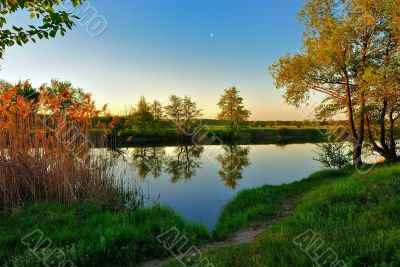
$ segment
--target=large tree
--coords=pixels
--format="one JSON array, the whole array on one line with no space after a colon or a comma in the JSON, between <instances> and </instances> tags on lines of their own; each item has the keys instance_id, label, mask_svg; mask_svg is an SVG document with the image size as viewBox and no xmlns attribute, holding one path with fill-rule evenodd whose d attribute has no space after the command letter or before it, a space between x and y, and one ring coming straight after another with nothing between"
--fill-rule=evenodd
<instances>
[{"instance_id":1,"label":"large tree","mask_svg":"<svg viewBox=\"0 0 400 267\"><path fill-rule=\"evenodd\" d=\"M61 0L2 0L0 3L0 58L3 58L4 52L7 46L13 46L15 43L21 46L31 41L35 43L37 39L44 39L54 38L58 33L63 37L66 31L74 26L74 19L79 19L76 16L66 11L62 10L61 5L67 1ZM35 23L26 27L18 25L8 25L7 20L7 16L12 15L21 10L26 11L30 14L30 18L34 20ZM68 0L74 6L80 5L85 0Z\"/></svg>"},{"instance_id":2,"label":"large tree","mask_svg":"<svg viewBox=\"0 0 400 267\"><path fill-rule=\"evenodd\" d=\"M372 147L376 151L388 161L395 161L399 159L395 139L395 128L400 115L400 67L398 63L398 55L393 55L396 57L394 61L388 58L384 58L382 62L374 68L374 71L369 73L365 80L372 89L366 107L366 129L369 142ZM389 51L387 57L392 57L391 53ZM397 41L391 44L400 45Z\"/></svg>"},{"instance_id":3,"label":"large tree","mask_svg":"<svg viewBox=\"0 0 400 267\"><path fill-rule=\"evenodd\" d=\"M229 123L231 133L236 131L247 122L251 114L249 110L245 109L243 102L243 98L239 96L239 90L235 87L232 87L225 89L224 94L220 98L218 105L220 109L220 113L218 115L218 119L228 121Z\"/></svg>"},{"instance_id":4,"label":"large tree","mask_svg":"<svg viewBox=\"0 0 400 267\"><path fill-rule=\"evenodd\" d=\"M372 102L373 95L379 94L385 89L379 85L372 87L371 76L384 66L388 66L394 63L398 64L397 57L399 50L398 40L399 36L398 22L400 17L400 6L398 0L308 0L300 13L299 17L306 27L303 45L300 53L284 56L275 64L271 66L270 70L277 87L285 89L285 100L289 103L297 106L308 101L312 90L327 95L318 110L327 115L335 115L341 112L347 115L348 129L353 145L353 163L359 167L362 163L361 159L362 151L365 140L365 129ZM395 88L389 88L393 94Z\"/></svg>"}]
</instances>

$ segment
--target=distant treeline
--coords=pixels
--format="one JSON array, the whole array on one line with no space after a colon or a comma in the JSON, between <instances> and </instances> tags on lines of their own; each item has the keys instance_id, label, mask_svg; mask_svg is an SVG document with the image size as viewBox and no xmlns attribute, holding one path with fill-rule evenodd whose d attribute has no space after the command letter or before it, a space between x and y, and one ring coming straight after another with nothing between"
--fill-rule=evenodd
<instances>
[{"instance_id":1,"label":"distant treeline","mask_svg":"<svg viewBox=\"0 0 400 267\"><path fill-rule=\"evenodd\" d=\"M305 127L317 127L338 126L346 126L346 121L322 121L300 120L286 121L280 120L262 121L259 120L255 121L247 121L247 127ZM109 123L113 118L119 127L117 128L126 129L131 129L131 128L128 122L129 120L129 116L115 116L113 117L98 117L93 120L93 129L100 123ZM193 124L197 125L201 124L205 126L211 126L228 127L230 122L216 119L198 119L193 122ZM170 120L162 120L161 123L162 128L174 128L175 126L174 122Z\"/></svg>"}]
</instances>

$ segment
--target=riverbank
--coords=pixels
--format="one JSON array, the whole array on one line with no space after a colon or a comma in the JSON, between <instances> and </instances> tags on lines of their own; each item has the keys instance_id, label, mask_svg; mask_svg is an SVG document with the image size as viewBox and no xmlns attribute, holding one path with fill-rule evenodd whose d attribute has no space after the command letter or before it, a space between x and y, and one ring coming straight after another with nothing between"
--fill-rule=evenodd
<instances>
[{"instance_id":1,"label":"riverbank","mask_svg":"<svg viewBox=\"0 0 400 267\"><path fill-rule=\"evenodd\" d=\"M134 266L139 262L151 259L170 256L170 254L157 239L158 235L172 228L179 230L182 235L186 237L191 244L200 245L211 240L211 236L206 227L199 224L186 222L182 217L178 215L171 209L157 206L150 208L139 209L134 211L119 210L93 203L77 203L68 205L48 204L40 204L24 208L16 211L11 215L4 215L0 217L0 266L37 267L47 264L46 266L63 266L68 260L76 266Z\"/></svg>"},{"instance_id":2,"label":"riverbank","mask_svg":"<svg viewBox=\"0 0 400 267\"><path fill-rule=\"evenodd\" d=\"M302 128L294 127L252 127L242 129L232 137L230 132L223 127L210 127L203 127L198 131L184 136L180 136L175 129L164 129L157 133L143 135L139 134L133 130L126 129L109 136L109 146L123 146L123 147L139 145L176 145L183 142L201 144L217 144L234 142L238 144L284 144L307 143L317 143L326 141L326 128L320 127L306 127ZM94 135L101 130L92 130Z\"/></svg>"},{"instance_id":3,"label":"riverbank","mask_svg":"<svg viewBox=\"0 0 400 267\"><path fill-rule=\"evenodd\" d=\"M285 185L288 194L303 195L289 216L270 230L261 234L257 239L249 243L217 249L202 255L216 266L310 266L314 265L327 266L400 266L400 255L398 251L400 244L400 164L389 166L379 166L365 175L348 169L343 172L332 173L324 172L312 175L309 179L290 185ZM256 204L252 197L255 193L257 198L262 195L274 195L269 187L244 191L228 206L221 218L217 233L227 234L243 225L266 219L270 215L261 213L263 204ZM169 263L169 267L180 266L176 263ZM239 218L235 224L229 224L235 218ZM247 212L252 209L256 212Z\"/></svg>"},{"instance_id":4,"label":"riverbank","mask_svg":"<svg viewBox=\"0 0 400 267\"><path fill-rule=\"evenodd\" d=\"M177 229L179 236L186 240L184 248L174 243L174 235L166 237L173 252L185 252L192 246L200 247L210 242L231 238L235 232L272 220L276 217L287 200L296 199L296 205L287 217L249 243L224 247L208 252L203 256L216 266L309 266L314 263L294 240L303 233L318 233L326 248L332 248L339 257L350 266L398 266L400 259L397 249L400 243L400 164L388 166L377 166L366 174L361 174L350 168L338 171L326 171L318 172L299 182L277 186L266 186L241 192L226 206L221 215L214 233L209 233L204 226L187 222L169 208L156 207L127 211L93 203L64 205L41 204L20 209L9 215L0 216L0 265L17 266L41 266L40 259L54 260L56 250L78 266L135 266L138 262L171 256L164 243L156 238L170 229ZM47 238L52 242L47 249L46 243L39 243ZM29 245L33 245L35 254L29 251ZM181 266L177 263L171 263L167 266ZM40 231L41 235L28 235Z\"/></svg>"}]
</instances>

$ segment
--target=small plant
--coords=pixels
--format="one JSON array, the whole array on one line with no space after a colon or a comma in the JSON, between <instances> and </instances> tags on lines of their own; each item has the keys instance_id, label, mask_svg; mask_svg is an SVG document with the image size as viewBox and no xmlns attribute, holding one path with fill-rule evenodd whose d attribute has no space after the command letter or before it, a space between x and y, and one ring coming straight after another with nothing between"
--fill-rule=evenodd
<instances>
[{"instance_id":1,"label":"small plant","mask_svg":"<svg viewBox=\"0 0 400 267\"><path fill-rule=\"evenodd\" d=\"M352 156L351 150L346 147L347 146L345 142L333 142L329 143L317 144L318 150L316 151L317 157L313 159L320 162L324 168L333 169L340 169L346 166L351 164Z\"/></svg>"}]
</instances>

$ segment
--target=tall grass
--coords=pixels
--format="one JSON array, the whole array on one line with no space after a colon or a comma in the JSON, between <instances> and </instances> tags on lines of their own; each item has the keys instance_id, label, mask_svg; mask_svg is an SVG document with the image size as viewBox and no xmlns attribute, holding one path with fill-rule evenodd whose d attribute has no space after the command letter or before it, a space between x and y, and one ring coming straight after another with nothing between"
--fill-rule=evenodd
<instances>
[{"instance_id":1,"label":"tall grass","mask_svg":"<svg viewBox=\"0 0 400 267\"><path fill-rule=\"evenodd\" d=\"M116 189L112 175L110 162L99 153L93 153L89 132L92 118L100 114L89 94L74 91L69 88L62 88L54 91L53 88L43 87L38 90L33 89L28 82L18 85L0 94L0 211L11 211L27 203L38 202L48 202L67 203L81 199L89 199L109 200L116 196Z\"/></svg>"}]
</instances>

